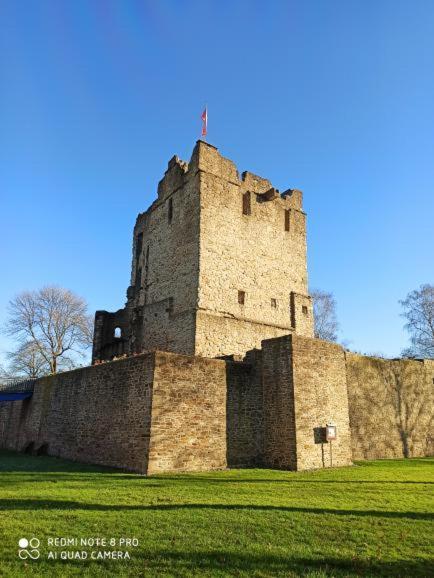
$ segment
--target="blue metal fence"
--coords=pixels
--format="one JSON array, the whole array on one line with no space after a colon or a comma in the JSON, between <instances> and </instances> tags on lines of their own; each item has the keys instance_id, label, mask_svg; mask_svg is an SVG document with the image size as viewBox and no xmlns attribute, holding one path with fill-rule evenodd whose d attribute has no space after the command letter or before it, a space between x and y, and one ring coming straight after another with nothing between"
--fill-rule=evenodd
<instances>
[{"instance_id":1,"label":"blue metal fence","mask_svg":"<svg viewBox=\"0 0 434 578\"><path fill-rule=\"evenodd\" d=\"M14 401L28 398L32 396L36 379L17 377L12 378L0 378L0 401Z\"/></svg>"}]
</instances>

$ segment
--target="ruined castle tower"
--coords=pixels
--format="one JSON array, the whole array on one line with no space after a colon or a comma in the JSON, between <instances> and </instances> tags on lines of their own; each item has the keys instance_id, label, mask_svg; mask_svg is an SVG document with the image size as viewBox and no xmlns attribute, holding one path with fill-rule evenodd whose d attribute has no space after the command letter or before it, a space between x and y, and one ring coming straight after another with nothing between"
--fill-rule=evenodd
<instances>
[{"instance_id":1,"label":"ruined castle tower","mask_svg":"<svg viewBox=\"0 0 434 578\"><path fill-rule=\"evenodd\" d=\"M158 197L147 211L138 215L134 230L131 280L125 308L114 313L96 311L93 361L110 359L118 355L155 349L208 357L243 355L246 351L260 347L261 340L293 333L313 337L313 319L311 299L308 294L306 255L306 216L302 209L302 192L297 190L288 190L280 194L268 180L247 172L240 176L234 163L222 156L214 146L198 140L189 163L173 157L158 187Z\"/></svg>"}]
</instances>

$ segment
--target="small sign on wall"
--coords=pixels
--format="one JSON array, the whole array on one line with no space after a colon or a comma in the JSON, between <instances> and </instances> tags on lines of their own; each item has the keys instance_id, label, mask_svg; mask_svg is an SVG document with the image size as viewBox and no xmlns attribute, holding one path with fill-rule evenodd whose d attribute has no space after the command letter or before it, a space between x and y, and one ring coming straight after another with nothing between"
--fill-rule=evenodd
<instances>
[{"instance_id":1,"label":"small sign on wall","mask_svg":"<svg viewBox=\"0 0 434 578\"><path fill-rule=\"evenodd\" d=\"M326 440L328 441L332 441L336 440L337 436L337 432L336 427L337 426L329 424L327 425L326 426Z\"/></svg>"}]
</instances>

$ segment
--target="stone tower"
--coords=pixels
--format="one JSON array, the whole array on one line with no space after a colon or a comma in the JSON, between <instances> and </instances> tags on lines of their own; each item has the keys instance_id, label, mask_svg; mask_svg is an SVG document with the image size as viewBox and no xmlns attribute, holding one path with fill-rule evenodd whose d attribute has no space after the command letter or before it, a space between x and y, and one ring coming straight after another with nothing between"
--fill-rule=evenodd
<instances>
[{"instance_id":1,"label":"stone tower","mask_svg":"<svg viewBox=\"0 0 434 578\"><path fill-rule=\"evenodd\" d=\"M158 197L147 211L138 215L134 230L131 280L125 308L114 313L96 311L93 361L110 359L118 355L156 349L208 357L243 355L249 350L260 346L262 340L293 333L313 337L313 317L311 300L308 294L306 255L306 216L302 209L302 192L297 190L288 190L280 194L268 180L247 172L240 176L234 163L222 156L214 146L198 140L189 163L173 157L158 187Z\"/></svg>"}]
</instances>

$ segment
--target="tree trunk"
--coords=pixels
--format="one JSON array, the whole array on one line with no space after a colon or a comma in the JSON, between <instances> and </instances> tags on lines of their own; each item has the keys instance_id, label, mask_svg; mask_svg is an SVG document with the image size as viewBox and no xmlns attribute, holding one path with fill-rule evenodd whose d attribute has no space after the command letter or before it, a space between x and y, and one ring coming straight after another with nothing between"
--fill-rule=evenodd
<instances>
[{"instance_id":1,"label":"tree trunk","mask_svg":"<svg viewBox=\"0 0 434 578\"><path fill-rule=\"evenodd\" d=\"M402 430L401 429L400 434L402 442L403 454L404 458L408 458L410 457L410 453L408 439L408 433Z\"/></svg>"}]
</instances>

